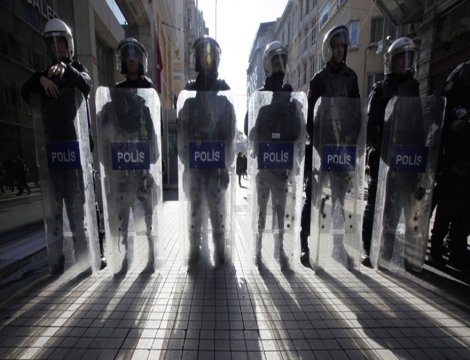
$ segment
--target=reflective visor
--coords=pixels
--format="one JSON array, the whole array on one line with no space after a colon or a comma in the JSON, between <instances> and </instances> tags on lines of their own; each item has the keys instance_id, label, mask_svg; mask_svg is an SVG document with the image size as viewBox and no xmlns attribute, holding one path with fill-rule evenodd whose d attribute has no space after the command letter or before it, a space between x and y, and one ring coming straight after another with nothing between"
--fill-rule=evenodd
<instances>
[{"instance_id":1,"label":"reflective visor","mask_svg":"<svg viewBox=\"0 0 470 360\"><path fill-rule=\"evenodd\" d=\"M136 46L133 44L127 44L121 51L121 59L124 61L130 59L142 63L143 58L143 54L141 50L138 46Z\"/></svg>"},{"instance_id":2,"label":"reflective visor","mask_svg":"<svg viewBox=\"0 0 470 360\"><path fill-rule=\"evenodd\" d=\"M348 45L349 40L348 38L348 34L344 31L339 31L333 35L330 41L330 46L333 48L335 44L339 43L338 42L343 46Z\"/></svg>"},{"instance_id":3,"label":"reflective visor","mask_svg":"<svg viewBox=\"0 0 470 360\"><path fill-rule=\"evenodd\" d=\"M399 69L402 69L404 71L408 71L414 69L414 59L415 61L414 51L404 51L393 55L392 60L392 68L395 72L399 72Z\"/></svg>"}]
</instances>

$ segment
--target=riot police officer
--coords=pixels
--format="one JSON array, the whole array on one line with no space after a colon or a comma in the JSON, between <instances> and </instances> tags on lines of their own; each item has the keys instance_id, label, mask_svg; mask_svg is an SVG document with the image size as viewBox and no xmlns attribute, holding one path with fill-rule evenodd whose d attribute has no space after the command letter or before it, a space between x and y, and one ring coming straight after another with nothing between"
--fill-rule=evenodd
<instances>
[{"instance_id":1,"label":"riot police officer","mask_svg":"<svg viewBox=\"0 0 470 360\"><path fill-rule=\"evenodd\" d=\"M126 80L116 84L116 87L121 88L153 88L154 86L152 80L145 75L147 72L148 54L144 46L134 38L129 37L121 41L118 45L116 56L118 67L121 74L125 75Z\"/></svg>"},{"instance_id":2,"label":"riot police officer","mask_svg":"<svg viewBox=\"0 0 470 360\"><path fill-rule=\"evenodd\" d=\"M419 96L419 85L414 76L416 68L417 48L413 41L405 36L394 41L390 46L384 56L384 69L385 79L375 84L369 98L367 130L368 161L369 171L368 199L364 212L362 236L363 244L362 264L369 267L372 266L369 258L370 252L377 187L381 150L382 136L384 123L385 109L390 99L395 96L402 96L406 97L415 96ZM390 249L387 247L385 256L390 256ZM387 246L394 245L392 242ZM409 129L404 132L413 130Z\"/></svg>"},{"instance_id":3,"label":"riot police officer","mask_svg":"<svg viewBox=\"0 0 470 360\"><path fill-rule=\"evenodd\" d=\"M263 66L266 77L265 84L259 91L273 91L271 103L260 108L254 124L249 134L249 139L253 146L254 155L261 156L258 152L258 146L262 143L295 143L301 137L304 119L298 110L300 107L286 95L292 92L292 86L283 82L287 66L288 54L287 49L278 41L273 41L266 46L263 57ZM261 262L261 251L263 234L265 227L268 200L271 198L273 223L274 251L274 257L279 260L282 266L287 265L288 258L284 249L284 226L286 207L286 199L288 192L288 185L295 165L291 169L285 168L263 168L259 166L256 175L257 211L258 216L256 229L255 248L255 257L258 267Z\"/></svg>"},{"instance_id":4,"label":"riot police officer","mask_svg":"<svg viewBox=\"0 0 470 360\"><path fill-rule=\"evenodd\" d=\"M185 85L185 90L204 91L223 91L230 90L230 88L224 80L218 78L218 66L219 66L221 50L219 45L216 40L208 36L203 36L203 37L196 39L193 45L193 49L195 61L195 69L198 74L195 80L190 81Z\"/></svg>"},{"instance_id":5,"label":"riot police officer","mask_svg":"<svg viewBox=\"0 0 470 360\"><path fill-rule=\"evenodd\" d=\"M22 96L29 104L32 93L39 93L41 98L42 114L47 142L76 141L77 135L74 123L77 111L75 93L66 89L77 88L87 98L91 89L92 82L87 69L79 62L73 59L75 52L74 43L71 30L67 24L59 19L51 19L45 24L44 37L52 58L52 63L45 71L37 72L22 86ZM66 209L74 241L74 251L77 263L86 258L87 247L84 223L85 200L82 167L74 171L59 169L50 172L50 177L52 189L51 197L52 205L52 214L45 214L46 228L48 232L48 253L50 266L53 273L63 271L65 260L63 250L63 233L62 215L64 202ZM91 129L88 117L88 126L91 140ZM60 97L60 101L55 100Z\"/></svg>"},{"instance_id":6,"label":"riot police officer","mask_svg":"<svg viewBox=\"0 0 470 360\"><path fill-rule=\"evenodd\" d=\"M99 119L103 134L103 157L106 185L110 190L107 195L107 215L109 223L110 238L113 242L112 247L112 259L115 263L121 260L121 264L112 265L116 274L125 274L128 270L128 252L132 245L135 250L140 243L130 243L129 226L131 210L134 217L134 228L141 222L138 216L138 209L143 209L143 221L145 225L145 236L148 244L147 253L147 262L142 272L151 273L155 271L155 244L157 240L154 227L154 212L157 201L158 190L155 178L151 171L151 164L155 164L159 157L155 130L150 109L146 104L146 99L138 95L137 89L126 89L110 88L111 101L105 104L99 114ZM145 147L139 148L142 159L141 163L131 161L119 163L114 157L115 153L130 153L128 147L132 145ZM124 254L121 259L119 255L121 242L124 246ZM137 254L134 250L134 259Z\"/></svg>"},{"instance_id":7,"label":"riot police officer","mask_svg":"<svg viewBox=\"0 0 470 360\"><path fill-rule=\"evenodd\" d=\"M310 139L313 139L313 115L315 104L320 97L337 97L360 98L357 76L355 72L346 65L346 61L349 42L349 33L346 26L341 25L333 28L328 31L324 38L322 46L322 57L326 65L321 71L314 75L310 82L308 96L308 107L307 130ZM302 211L301 228L301 259L304 263L309 257L308 238L310 234L312 187L312 143L306 146L305 161L305 166L304 179L306 195L306 200ZM340 199L345 197L341 189L336 197Z\"/></svg>"},{"instance_id":8,"label":"riot police officer","mask_svg":"<svg viewBox=\"0 0 470 360\"><path fill-rule=\"evenodd\" d=\"M443 254L442 243L450 227L449 235L451 239L450 244L451 252L450 261L460 265L468 261L467 239L468 231L468 219L470 215L470 192L467 187L470 182L470 153L467 145L470 134L470 98L468 94L470 90L470 60L454 69L447 79L444 94L447 99L445 122L441 138L441 155L439 161L439 175L434 195L437 203L436 214L431 239L431 248L430 259L431 263L438 266L443 264Z\"/></svg>"},{"instance_id":9,"label":"riot police officer","mask_svg":"<svg viewBox=\"0 0 470 360\"><path fill-rule=\"evenodd\" d=\"M231 150L235 134L236 120L233 106L227 98L217 91L231 90L224 80L218 79L218 69L221 50L217 41L207 35L195 40L193 47L193 51L195 58L195 69L198 74L196 80L186 83L185 90L194 91L196 96L185 100L178 116L179 126L179 146L194 144L198 146L204 143L216 142L224 144L225 154L220 161L225 164L218 167L196 168L191 166L188 162L188 148L179 150L180 159L184 167L183 174L183 184L185 196L189 196L189 228L189 264L194 265L199 257L201 248L208 248L207 244L202 243L204 230L208 217L211 223L215 264L219 265L225 262L226 223L231 219L226 219L226 193L230 183L229 169L235 158L235 153Z\"/></svg>"}]
</instances>

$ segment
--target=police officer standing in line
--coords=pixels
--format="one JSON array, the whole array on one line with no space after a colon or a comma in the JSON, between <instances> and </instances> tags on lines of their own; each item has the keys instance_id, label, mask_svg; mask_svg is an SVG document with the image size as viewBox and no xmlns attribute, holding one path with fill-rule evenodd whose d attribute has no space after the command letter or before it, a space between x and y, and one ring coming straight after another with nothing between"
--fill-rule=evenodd
<instances>
[{"instance_id":1,"label":"police officer standing in line","mask_svg":"<svg viewBox=\"0 0 470 360\"><path fill-rule=\"evenodd\" d=\"M441 139L441 152L439 162L439 175L434 195L437 205L435 219L431 239L431 245L430 262L437 267L443 265L443 254L442 243L451 225L449 234L451 239L450 246L451 250L450 261L459 265L468 263L467 237L469 228L468 223L470 216L470 152L468 144L470 137L470 60L459 65L448 77L443 95L447 98L445 121Z\"/></svg>"},{"instance_id":2,"label":"police officer standing in line","mask_svg":"<svg viewBox=\"0 0 470 360\"><path fill-rule=\"evenodd\" d=\"M120 66L120 71L126 78L126 80L116 84L116 87L121 88L154 88L154 84L149 77L145 76L147 65L148 54L144 46L134 38L126 38L119 43L117 50L117 61Z\"/></svg>"},{"instance_id":3,"label":"police officer standing in line","mask_svg":"<svg viewBox=\"0 0 470 360\"><path fill-rule=\"evenodd\" d=\"M271 104L264 106L260 109L254 125L249 134L249 141L254 143L253 148L256 153L258 144L264 142L296 142L301 134L303 117L299 116L297 105L287 97L278 96L283 92L288 93L292 92L292 85L283 82L286 71L288 54L287 49L278 41L273 41L266 46L263 57L263 65L266 77L265 84L259 91L273 91L273 96ZM279 260L282 266L287 265L287 257L284 250L283 242L285 213L286 209L286 198L288 190L288 182L292 169L268 169L258 169L256 174L257 210L258 217L255 244L255 257L257 265L261 265L261 254L262 240L266 219L266 210L269 197L271 198L273 217L274 257Z\"/></svg>"},{"instance_id":4,"label":"police officer standing in line","mask_svg":"<svg viewBox=\"0 0 470 360\"><path fill-rule=\"evenodd\" d=\"M154 151L156 147L155 131L150 110L143 97L139 96L137 90L124 91L119 89L153 88L153 84L150 79L146 77L148 59L147 52L143 45L133 38L126 38L119 43L116 54L120 73L126 76L126 80L116 84L116 89L110 89L111 102L105 105L100 114L101 119L106 135L115 141L144 142L149 142L149 163L155 163L159 157L158 150ZM138 168L113 171L107 168L108 175L111 186L115 193L111 195L111 204L108 203L108 216L111 234L117 241L122 241L125 251L120 269L116 274L125 274L128 270L128 253L130 245L129 240L129 219L132 208L132 215L136 217L136 210L139 206L143 207L148 247L148 253L147 262L142 272L152 274L155 270L155 244L156 240L153 227L153 219L156 202L156 181L149 170ZM137 219L134 219L134 223L138 223Z\"/></svg>"},{"instance_id":5,"label":"police officer standing in line","mask_svg":"<svg viewBox=\"0 0 470 360\"><path fill-rule=\"evenodd\" d=\"M25 101L30 103L30 96L34 93L39 93L41 96L47 141L77 140L77 136L73 123L76 114L75 97L73 93L64 96L65 104L57 104L56 100L64 89L76 87L87 100L92 86L92 82L87 69L78 60L73 60L74 52L74 43L71 30L66 23L59 19L52 19L47 22L44 32L44 37L48 48L52 56L52 63L47 70L35 73L22 87L22 95ZM87 246L83 221L84 191L81 169L74 172L56 171L50 174L54 189L54 205L55 213L50 215L54 219L46 219L47 227L56 239L51 239L50 254L51 261L59 261L51 266L51 272L62 272L64 268L62 222L63 200L65 202L72 232L74 237L75 257L87 257ZM93 149L90 122L88 117L88 126L90 133L90 148ZM58 260L52 259L58 255Z\"/></svg>"},{"instance_id":6,"label":"police officer standing in line","mask_svg":"<svg viewBox=\"0 0 470 360\"><path fill-rule=\"evenodd\" d=\"M346 26L338 26L329 30L323 41L322 48L322 57L326 65L319 73L315 74L310 83L308 95L308 107L307 130L310 139L313 139L313 114L316 101L321 97L335 97L360 98L357 75L353 70L346 66L346 62L349 39L349 33ZM309 258L308 238L310 234L312 187L312 143L306 146L304 180L306 195L306 200L302 211L301 228L301 260L304 264Z\"/></svg>"},{"instance_id":7,"label":"police officer standing in line","mask_svg":"<svg viewBox=\"0 0 470 360\"><path fill-rule=\"evenodd\" d=\"M201 248L207 249L207 244L202 244L204 228L207 214L204 210L207 205L212 229L212 237L214 245L214 256L216 267L225 262L226 221L226 192L229 187L230 179L229 169L235 157L231 150L235 134L236 121L233 107L225 96L219 96L216 92L231 90L224 80L218 79L218 70L221 50L217 41L207 35L195 40L193 47L195 59L195 69L198 74L196 79L187 83L184 90L196 91L196 96L187 100L180 112L178 120L180 124L182 141L187 142L193 139L197 142L208 142L216 140L225 143L225 168L191 168L186 159L187 153L178 153L185 167L183 174L184 191L188 194L190 206L190 214L189 263L192 267L199 258Z\"/></svg>"},{"instance_id":8,"label":"police officer standing in line","mask_svg":"<svg viewBox=\"0 0 470 360\"><path fill-rule=\"evenodd\" d=\"M372 266L369 257L370 253L376 197L381 150L385 111L387 104L392 97L397 96L409 97L412 96L419 96L419 85L417 81L414 77L415 69L417 48L412 40L406 37L402 37L394 41L388 49L384 56L385 74L385 79L375 84L369 98L368 111L367 134L367 145L369 154L368 158L369 174L368 197L363 216L363 226L362 235L363 245L362 264L369 267Z\"/></svg>"}]
</instances>

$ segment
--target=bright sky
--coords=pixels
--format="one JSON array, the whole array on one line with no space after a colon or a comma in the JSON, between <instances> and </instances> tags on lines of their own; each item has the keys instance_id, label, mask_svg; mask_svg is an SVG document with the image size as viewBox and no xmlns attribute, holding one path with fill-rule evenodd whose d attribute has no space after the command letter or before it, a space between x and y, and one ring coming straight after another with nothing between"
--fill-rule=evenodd
<instances>
[{"instance_id":1,"label":"bright sky","mask_svg":"<svg viewBox=\"0 0 470 360\"><path fill-rule=\"evenodd\" d=\"M215 6L217 2L217 35L216 39L220 45L222 50L221 61L219 69L219 78L224 79L232 89L236 106L238 128L243 130L243 122L246 110L246 73L250 52L256 33L261 22L275 21L283 12L288 0L198 0L198 8L202 10L206 25L209 29L209 35L215 38Z\"/></svg>"},{"instance_id":2,"label":"bright sky","mask_svg":"<svg viewBox=\"0 0 470 360\"><path fill-rule=\"evenodd\" d=\"M197 0L198 8L203 12L206 25L209 29L209 35L216 38L222 49L221 63L219 69L219 77L227 82L231 88L234 98L237 116L238 129L243 129L243 123L246 110L246 78L246 71L248 67L248 60L251 48L260 23L274 21L282 15L288 0ZM114 0L106 0L120 22L124 24L124 18ZM217 37L215 27L215 13L217 3Z\"/></svg>"}]
</instances>

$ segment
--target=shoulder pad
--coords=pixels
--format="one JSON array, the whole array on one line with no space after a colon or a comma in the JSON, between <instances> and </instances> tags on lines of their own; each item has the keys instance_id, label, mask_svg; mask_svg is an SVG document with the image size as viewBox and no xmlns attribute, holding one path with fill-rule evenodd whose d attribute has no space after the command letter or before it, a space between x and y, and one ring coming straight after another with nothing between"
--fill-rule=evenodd
<instances>
[{"instance_id":1,"label":"shoulder pad","mask_svg":"<svg viewBox=\"0 0 470 360\"><path fill-rule=\"evenodd\" d=\"M384 84L384 80L380 80L380 81L375 82L372 88L373 91L382 91L383 89Z\"/></svg>"},{"instance_id":2,"label":"shoulder pad","mask_svg":"<svg viewBox=\"0 0 470 360\"><path fill-rule=\"evenodd\" d=\"M230 88L227 83L223 80L219 80L221 79L217 80L217 86L218 90L222 91L226 90L230 90Z\"/></svg>"},{"instance_id":3,"label":"shoulder pad","mask_svg":"<svg viewBox=\"0 0 470 360\"><path fill-rule=\"evenodd\" d=\"M185 86L184 90L196 90L196 82L195 80L191 80L187 82Z\"/></svg>"},{"instance_id":4,"label":"shoulder pad","mask_svg":"<svg viewBox=\"0 0 470 360\"><path fill-rule=\"evenodd\" d=\"M293 87L290 84L286 83L284 84L283 85L283 90L288 92L292 92L293 91Z\"/></svg>"}]
</instances>

